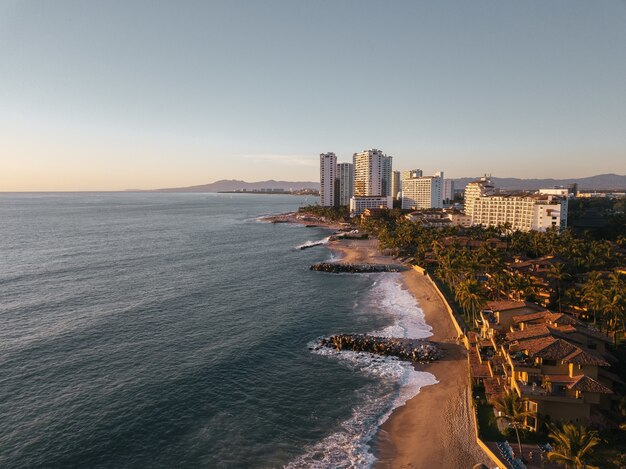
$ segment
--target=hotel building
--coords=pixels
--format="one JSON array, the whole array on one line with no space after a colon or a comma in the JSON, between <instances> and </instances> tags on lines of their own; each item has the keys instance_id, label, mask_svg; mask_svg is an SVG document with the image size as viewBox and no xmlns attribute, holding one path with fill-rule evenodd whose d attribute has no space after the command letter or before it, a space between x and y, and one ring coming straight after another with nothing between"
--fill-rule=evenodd
<instances>
[{"instance_id":1,"label":"hotel building","mask_svg":"<svg viewBox=\"0 0 626 469\"><path fill-rule=\"evenodd\" d=\"M474 225L495 226L507 223L511 225L511 230L531 231L544 231L550 228L564 229L567 225L568 201L566 197L538 194L524 196L502 195L480 196L472 202L472 221Z\"/></svg>"},{"instance_id":2,"label":"hotel building","mask_svg":"<svg viewBox=\"0 0 626 469\"><path fill-rule=\"evenodd\" d=\"M439 172L434 176L422 176L402 180L402 208L414 210L436 208L443 208L443 200L442 196L443 182L443 172Z\"/></svg>"},{"instance_id":3,"label":"hotel building","mask_svg":"<svg viewBox=\"0 0 626 469\"><path fill-rule=\"evenodd\" d=\"M370 149L353 155L354 175L354 196L391 196L392 176L392 157L385 155L382 151L375 149Z\"/></svg>"},{"instance_id":4,"label":"hotel building","mask_svg":"<svg viewBox=\"0 0 626 469\"><path fill-rule=\"evenodd\" d=\"M334 206L336 201L335 198L336 182L337 160L336 155L332 152L320 154L320 205L325 206Z\"/></svg>"},{"instance_id":5,"label":"hotel building","mask_svg":"<svg viewBox=\"0 0 626 469\"><path fill-rule=\"evenodd\" d=\"M352 163L337 163L337 178L338 182L337 193L337 206L350 206L350 200L354 193L354 172Z\"/></svg>"},{"instance_id":6,"label":"hotel building","mask_svg":"<svg viewBox=\"0 0 626 469\"><path fill-rule=\"evenodd\" d=\"M393 209L393 198L390 196L355 196L350 199L350 215L352 217L361 215L367 209L381 209L379 208L389 209Z\"/></svg>"},{"instance_id":7,"label":"hotel building","mask_svg":"<svg viewBox=\"0 0 626 469\"><path fill-rule=\"evenodd\" d=\"M489 176L484 176L477 180L468 183L465 189L464 196L464 211L468 216L473 216L474 206L474 202L481 197L488 196L495 194L495 189Z\"/></svg>"}]
</instances>

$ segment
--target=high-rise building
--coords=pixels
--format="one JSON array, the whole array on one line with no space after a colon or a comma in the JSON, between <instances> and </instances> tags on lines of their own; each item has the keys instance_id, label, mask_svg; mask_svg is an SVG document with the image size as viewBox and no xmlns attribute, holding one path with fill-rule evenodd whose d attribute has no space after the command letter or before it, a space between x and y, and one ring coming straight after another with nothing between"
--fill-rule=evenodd
<instances>
[{"instance_id":1,"label":"high-rise building","mask_svg":"<svg viewBox=\"0 0 626 469\"><path fill-rule=\"evenodd\" d=\"M354 172L352 163L337 163L337 177L338 183L337 194L337 205L342 206L349 206L351 197L353 196L354 190Z\"/></svg>"},{"instance_id":2,"label":"high-rise building","mask_svg":"<svg viewBox=\"0 0 626 469\"><path fill-rule=\"evenodd\" d=\"M320 154L320 205L325 206L334 206L336 202L335 198L336 180L337 159L335 154L331 152Z\"/></svg>"},{"instance_id":3,"label":"high-rise building","mask_svg":"<svg viewBox=\"0 0 626 469\"><path fill-rule=\"evenodd\" d=\"M392 157L385 155L382 151L375 149L370 149L353 155L354 173L354 196L391 196L392 174Z\"/></svg>"},{"instance_id":4,"label":"high-rise building","mask_svg":"<svg viewBox=\"0 0 626 469\"><path fill-rule=\"evenodd\" d=\"M439 172L432 176L424 176L405 179L402 182L402 209L415 209L443 208L443 199L442 195L443 183L443 172Z\"/></svg>"},{"instance_id":5,"label":"high-rise building","mask_svg":"<svg viewBox=\"0 0 626 469\"><path fill-rule=\"evenodd\" d=\"M422 177L423 173L421 169L413 169L411 170L406 170L401 172L401 180L409 179L413 178Z\"/></svg>"},{"instance_id":6,"label":"high-rise building","mask_svg":"<svg viewBox=\"0 0 626 469\"><path fill-rule=\"evenodd\" d=\"M391 194L394 200L396 200L400 198L401 190L402 190L401 185L401 172L399 171L393 171L392 174Z\"/></svg>"},{"instance_id":7,"label":"high-rise building","mask_svg":"<svg viewBox=\"0 0 626 469\"><path fill-rule=\"evenodd\" d=\"M444 201L452 201L454 198L454 181L451 179L444 179L443 182L443 187L442 196Z\"/></svg>"},{"instance_id":8,"label":"high-rise building","mask_svg":"<svg viewBox=\"0 0 626 469\"><path fill-rule=\"evenodd\" d=\"M464 210L466 214L473 216L474 208L474 202L481 197L495 194L495 189L489 176L485 175L479 179L468 183L465 189L464 196Z\"/></svg>"}]
</instances>

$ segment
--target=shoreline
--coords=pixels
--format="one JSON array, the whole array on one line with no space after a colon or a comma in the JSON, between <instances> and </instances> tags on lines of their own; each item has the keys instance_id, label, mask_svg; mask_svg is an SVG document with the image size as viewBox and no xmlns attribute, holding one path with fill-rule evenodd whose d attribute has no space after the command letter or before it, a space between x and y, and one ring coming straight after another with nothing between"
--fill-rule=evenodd
<instances>
[{"instance_id":1,"label":"shoreline","mask_svg":"<svg viewBox=\"0 0 626 469\"><path fill-rule=\"evenodd\" d=\"M416 370L432 373L437 380L437 384L422 387L417 395L408 400L404 405L394 409L389 417L378 429L370 445L377 460L375 468L425 468L440 467L459 468L470 467L477 463L490 464L489 459L475 442L470 390L468 383L469 370L465 348L457 343L457 334L443 302L425 276L412 269L401 274L403 286L415 297L433 334L428 340L435 342L444 350L444 357L429 364L416 366ZM362 240L338 240L330 242L327 246L333 253L340 255L340 263L402 264L397 260L379 253L377 239Z\"/></svg>"}]
</instances>

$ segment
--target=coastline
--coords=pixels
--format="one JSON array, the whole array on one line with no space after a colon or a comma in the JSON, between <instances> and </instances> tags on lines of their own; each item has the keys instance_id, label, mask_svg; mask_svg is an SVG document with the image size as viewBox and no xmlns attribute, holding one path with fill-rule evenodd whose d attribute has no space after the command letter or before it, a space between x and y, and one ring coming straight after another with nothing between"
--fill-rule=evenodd
<instances>
[{"instance_id":1,"label":"coastline","mask_svg":"<svg viewBox=\"0 0 626 469\"><path fill-rule=\"evenodd\" d=\"M427 339L438 343L445 352L443 358L427 365L418 366L419 371L428 371L436 377L438 384L424 387L404 405L395 409L385 423L380 427L372 444L374 453L377 458L376 468L425 468L440 467L459 468L470 467L477 463L490 464L489 460L475 442L470 390L468 384L469 369L464 347L458 344L456 331L441 299L425 276L412 269L401 274L404 286L417 300L424 313L426 323L432 327L433 336ZM376 239L363 240L337 240L328 244L329 250L341 255L341 262L354 263L391 264L400 262L378 252Z\"/></svg>"}]
</instances>

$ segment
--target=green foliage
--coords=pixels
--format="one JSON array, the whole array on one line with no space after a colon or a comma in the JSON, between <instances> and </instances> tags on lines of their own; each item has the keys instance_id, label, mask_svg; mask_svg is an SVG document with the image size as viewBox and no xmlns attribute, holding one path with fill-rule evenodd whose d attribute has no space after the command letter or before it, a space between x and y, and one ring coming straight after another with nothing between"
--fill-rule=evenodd
<instances>
[{"instance_id":1,"label":"green foliage","mask_svg":"<svg viewBox=\"0 0 626 469\"><path fill-rule=\"evenodd\" d=\"M365 220L361 226L378 237L380 248L393 250L397 255L414 257L415 263L424 267L452 294L447 298L460 306L466 322L472 327L477 313L487 300L509 298L536 302L540 289L551 291L549 307L555 310L586 309L599 328L613 335L615 343L625 328L626 292L625 277L613 274L610 281L606 272L626 264L626 260L614 242L569 230L561 232L555 230L522 232L510 230L510 226L460 228L462 227L430 228L404 218L401 211L394 210L384 219ZM550 255L557 260L546 273L547 286L536 284L529 273L516 273L506 268L505 260L515 256L530 260ZM451 241L451 236L462 236L478 242L496 239L508 243L508 249L496 249L488 243L470 248ZM617 240L626 247L626 236Z\"/></svg>"},{"instance_id":2,"label":"green foliage","mask_svg":"<svg viewBox=\"0 0 626 469\"><path fill-rule=\"evenodd\" d=\"M308 215L318 217L323 217L331 221L344 221L349 220L349 208L344 206L336 207L329 207L317 205L311 205L302 207L298 208L298 213L304 215Z\"/></svg>"},{"instance_id":3,"label":"green foliage","mask_svg":"<svg viewBox=\"0 0 626 469\"><path fill-rule=\"evenodd\" d=\"M597 432L582 426L566 423L561 426L549 425L550 432L549 437L554 441L555 449L547 454L547 459L558 464L563 465L569 468L580 469L587 468L592 469L592 467L585 464L586 460L593 451L595 446L599 445L602 441Z\"/></svg>"}]
</instances>

